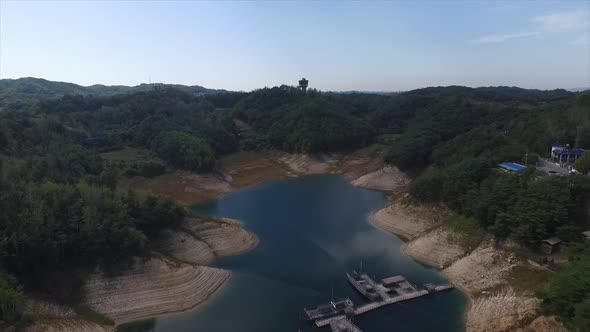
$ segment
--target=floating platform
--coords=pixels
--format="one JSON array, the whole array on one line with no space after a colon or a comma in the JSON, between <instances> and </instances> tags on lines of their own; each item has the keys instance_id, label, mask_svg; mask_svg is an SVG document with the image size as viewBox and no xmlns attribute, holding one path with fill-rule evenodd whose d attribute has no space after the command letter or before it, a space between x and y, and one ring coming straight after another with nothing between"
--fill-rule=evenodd
<instances>
[{"instance_id":1,"label":"floating platform","mask_svg":"<svg viewBox=\"0 0 590 332\"><path fill-rule=\"evenodd\" d=\"M399 295L408 294L418 291L417 287L408 281L401 275L391 277L382 279L382 287L387 289L398 294Z\"/></svg>"},{"instance_id":2,"label":"floating platform","mask_svg":"<svg viewBox=\"0 0 590 332\"><path fill-rule=\"evenodd\" d=\"M438 292L454 288L452 285L439 285L429 289L425 289L402 295L393 296L381 301L377 301L358 306L354 308L353 316L359 315L379 308L390 304L397 303L413 299L431 294L435 292ZM315 321L316 326L320 327L324 327L330 324L332 320L337 320L344 319L347 317L344 315L339 315L324 319L320 319Z\"/></svg>"},{"instance_id":3,"label":"floating platform","mask_svg":"<svg viewBox=\"0 0 590 332\"><path fill-rule=\"evenodd\" d=\"M382 283L375 282L371 277L366 274L362 274L355 271L351 273L347 273L347 277L352 286L360 293L368 299L372 301L383 300L399 295L410 294L417 291L417 287L406 280L403 276L399 275L382 279Z\"/></svg>"},{"instance_id":4,"label":"floating platform","mask_svg":"<svg viewBox=\"0 0 590 332\"><path fill-rule=\"evenodd\" d=\"M344 318L345 319L334 320L330 321L330 327L332 331L333 332L362 332L362 330L355 325L350 321L348 319Z\"/></svg>"},{"instance_id":5,"label":"floating platform","mask_svg":"<svg viewBox=\"0 0 590 332\"><path fill-rule=\"evenodd\" d=\"M351 300L347 299L320 306L315 309L305 311L309 319L314 321L318 327L330 326L333 331L352 331L356 332L361 331L350 322L348 318L365 313L390 304L402 302L453 288L453 285L445 285L425 284L421 290L411 283L404 277L400 275L390 277L382 279L380 283L375 282L371 277L366 274L355 272L351 273L346 273L349 281L354 288L372 302L354 307ZM346 330L351 326L357 329ZM336 330L333 328L340 328Z\"/></svg>"},{"instance_id":6,"label":"floating platform","mask_svg":"<svg viewBox=\"0 0 590 332\"><path fill-rule=\"evenodd\" d=\"M306 315L308 320L314 320L323 319L335 316L340 315L346 316L346 314L351 314L354 310L354 304L349 298L337 301L330 301L330 303L318 306L314 309L304 309Z\"/></svg>"}]
</instances>

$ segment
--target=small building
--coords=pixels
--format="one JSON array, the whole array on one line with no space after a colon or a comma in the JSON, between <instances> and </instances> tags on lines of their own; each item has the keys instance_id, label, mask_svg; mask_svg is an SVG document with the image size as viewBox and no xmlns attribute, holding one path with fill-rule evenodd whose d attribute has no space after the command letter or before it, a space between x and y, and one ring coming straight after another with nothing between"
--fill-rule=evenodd
<instances>
[{"instance_id":1,"label":"small building","mask_svg":"<svg viewBox=\"0 0 590 332\"><path fill-rule=\"evenodd\" d=\"M524 171L527 167L523 165L517 163L511 162L503 162L498 165L501 169L512 172L520 173Z\"/></svg>"},{"instance_id":2,"label":"small building","mask_svg":"<svg viewBox=\"0 0 590 332\"><path fill-rule=\"evenodd\" d=\"M584 236L583 240L587 243L590 243L590 230L588 231L586 231L582 232L583 238Z\"/></svg>"},{"instance_id":3,"label":"small building","mask_svg":"<svg viewBox=\"0 0 590 332\"><path fill-rule=\"evenodd\" d=\"M572 148L569 144L563 145L557 142L552 144L551 151L551 157L554 162L558 162L560 164L574 164L579 157L586 151L579 148Z\"/></svg>"},{"instance_id":4,"label":"small building","mask_svg":"<svg viewBox=\"0 0 590 332\"><path fill-rule=\"evenodd\" d=\"M541 246L541 248L540 248L542 252L549 255L559 251L562 241L562 240L557 237L552 237L542 241Z\"/></svg>"}]
</instances>

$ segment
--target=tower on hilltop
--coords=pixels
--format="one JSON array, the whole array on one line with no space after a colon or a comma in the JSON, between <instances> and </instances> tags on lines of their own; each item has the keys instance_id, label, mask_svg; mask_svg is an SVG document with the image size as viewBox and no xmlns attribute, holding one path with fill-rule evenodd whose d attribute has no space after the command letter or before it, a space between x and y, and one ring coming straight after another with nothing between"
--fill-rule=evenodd
<instances>
[{"instance_id":1,"label":"tower on hilltop","mask_svg":"<svg viewBox=\"0 0 590 332\"><path fill-rule=\"evenodd\" d=\"M299 84L298 88L302 90L305 93L308 86L308 80L304 78L303 77L300 81L299 79Z\"/></svg>"}]
</instances>

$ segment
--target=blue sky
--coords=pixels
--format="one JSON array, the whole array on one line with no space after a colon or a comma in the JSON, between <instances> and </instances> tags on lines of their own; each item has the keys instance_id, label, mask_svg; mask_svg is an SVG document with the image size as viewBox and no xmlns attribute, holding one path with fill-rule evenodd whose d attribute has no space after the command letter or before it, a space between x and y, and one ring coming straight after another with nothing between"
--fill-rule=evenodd
<instances>
[{"instance_id":1,"label":"blue sky","mask_svg":"<svg viewBox=\"0 0 590 332\"><path fill-rule=\"evenodd\" d=\"M542 89L590 87L590 1L536 2L532 1L378 2L231 2L149 1L57 2L43 1L29 2L0 0L0 78L38 77L87 85L98 83L134 85L147 81L187 84L246 91L261 87L295 83L303 76L310 80L310 86L323 90L377 90L394 91L442 85L492 86L503 85Z\"/></svg>"}]
</instances>

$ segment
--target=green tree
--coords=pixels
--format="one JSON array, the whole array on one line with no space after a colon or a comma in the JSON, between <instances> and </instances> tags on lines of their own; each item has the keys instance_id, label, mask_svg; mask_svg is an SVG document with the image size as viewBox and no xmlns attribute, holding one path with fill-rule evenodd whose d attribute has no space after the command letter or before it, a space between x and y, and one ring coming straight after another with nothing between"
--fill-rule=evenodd
<instances>
[{"instance_id":1,"label":"green tree","mask_svg":"<svg viewBox=\"0 0 590 332\"><path fill-rule=\"evenodd\" d=\"M203 140L187 133L176 131L166 131L158 135L153 141L151 145L153 150L163 159L167 161L174 166L200 171L206 171L211 169L216 161L211 147Z\"/></svg>"},{"instance_id":2,"label":"green tree","mask_svg":"<svg viewBox=\"0 0 590 332\"><path fill-rule=\"evenodd\" d=\"M5 273L0 272L0 319L6 322L11 323L17 321L21 318L24 301L24 297L22 289L17 283L15 278Z\"/></svg>"},{"instance_id":3,"label":"green tree","mask_svg":"<svg viewBox=\"0 0 590 332\"><path fill-rule=\"evenodd\" d=\"M442 189L444 182L444 175L439 171L435 171L435 172L425 175L419 177L411 183L409 191L410 195L420 201L424 202L428 202L437 201L442 199Z\"/></svg>"},{"instance_id":4,"label":"green tree","mask_svg":"<svg viewBox=\"0 0 590 332\"><path fill-rule=\"evenodd\" d=\"M590 170L590 152L585 152L576 162L576 168L579 172L583 174L587 174Z\"/></svg>"},{"instance_id":5,"label":"green tree","mask_svg":"<svg viewBox=\"0 0 590 332\"><path fill-rule=\"evenodd\" d=\"M537 294L542 300L541 309L543 313L559 315L566 323L570 327L576 331L587 331L590 326L590 248L588 245L575 247L569 252L569 262L566 268L558 271L552 275L548 286Z\"/></svg>"}]
</instances>

